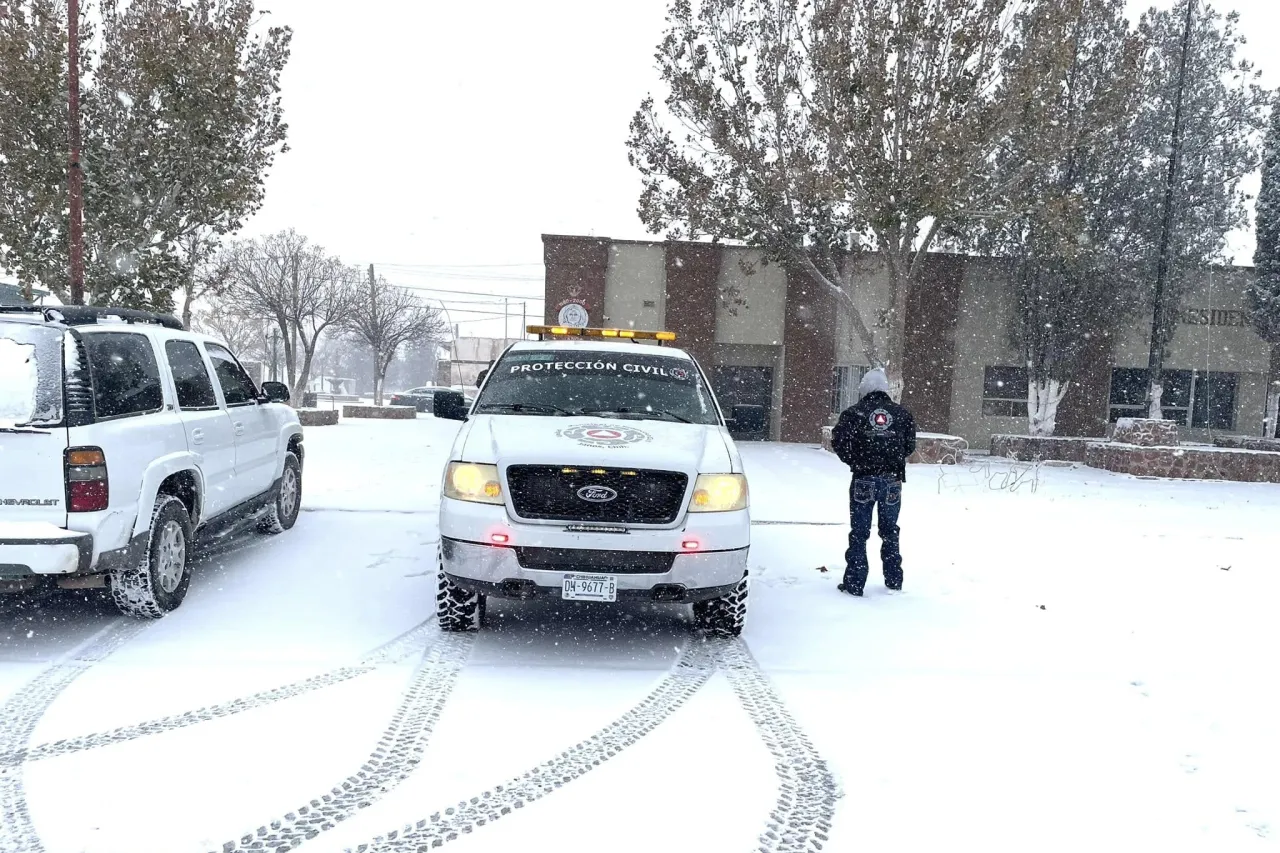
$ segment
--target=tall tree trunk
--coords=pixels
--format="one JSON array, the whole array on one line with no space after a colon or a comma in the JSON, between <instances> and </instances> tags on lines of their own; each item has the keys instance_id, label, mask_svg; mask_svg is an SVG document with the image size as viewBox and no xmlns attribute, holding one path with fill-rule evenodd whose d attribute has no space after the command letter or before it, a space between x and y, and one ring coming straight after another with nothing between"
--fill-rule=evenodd
<instances>
[{"instance_id":1,"label":"tall tree trunk","mask_svg":"<svg viewBox=\"0 0 1280 853\"><path fill-rule=\"evenodd\" d=\"M309 382L315 348L314 344L308 348L304 348L303 361L298 383L290 386L293 406L297 407L301 406Z\"/></svg>"},{"instance_id":2,"label":"tall tree trunk","mask_svg":"<svg viewBox=\"0 0 1280 853\"><path fill-rule=\"evenodd\" d=\"M906 323L907 305L911 290L911 281L908 274L900 268L899 263L891 260L889 266L891 289L891 302L888 317L888 338L885 350L884 365L890 388L889 392L892 399L900 402L905 388L904 370L906 343Z\"/></svg>"},{"instance_id":3,"label":"tall tree trunk","mask_svg":"<svg viewBox=\"0 0 1280 853\"><path fill-rule=\"evenodd\" d=\"M1264 423L1264 437L1271 438L1280 437L1280 426L1277 422L1280 418L1280 344L1273 344L1270 349L1270 357Z\"/></svg>"},{"instance_id":4,"label":"tall tree trunk","mask_svg":"<svg viewBox=\"0 0 1280 853\"><path fill-rule=\"evenodd\" d=\"M1037 437L1052 437L1056 429L1056 419L1059 406L1071 383L1054 379L1038 380L1032 377L1028 381L1028 434Z\"/></svg>"},{"instance_id":5,"label":"tall tree trunk","mask_svg":"<svg viewBox=\"0 0 1280 853\"><path fill-rule=\"evenodd\" d=\"M380 353L375 349L373 356L373 387L374 405L378 406L382 406L381 371L380 367L381 363Z\"/></svg>"}]
</instances>

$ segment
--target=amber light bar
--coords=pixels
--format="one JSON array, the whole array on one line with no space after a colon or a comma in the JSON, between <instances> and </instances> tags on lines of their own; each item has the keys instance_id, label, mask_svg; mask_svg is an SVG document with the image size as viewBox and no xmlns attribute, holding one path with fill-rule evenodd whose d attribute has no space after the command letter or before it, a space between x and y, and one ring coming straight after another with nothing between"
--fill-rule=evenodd
<instances>
[{"instance_id":1,"label":"amber light bar","mask_svg":"<svg viewBox=\"0 0 1280 853\"><path fill-rule=\"evenodd\" d=\"M674 332L666 331L646 331L626 329L614 329L531 325L527 327L528 333L543 336L569 336L668 341L673 341L677 338Z\"/></svg>"}]
</instances>

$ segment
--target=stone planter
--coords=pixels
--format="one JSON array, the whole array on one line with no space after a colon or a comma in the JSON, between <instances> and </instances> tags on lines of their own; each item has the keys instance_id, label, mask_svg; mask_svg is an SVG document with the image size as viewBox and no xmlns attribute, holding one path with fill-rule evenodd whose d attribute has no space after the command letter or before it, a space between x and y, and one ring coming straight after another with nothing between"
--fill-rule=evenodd
<instances>
[{"instance_id":1,"label":"stone planter","mask_svg":"<svg viewBox=\"0 0 1280 853\"><path fill-rule=\"evenodd\" d=\"M1216 447L1233 449L1280 452L1280 439L1271 439L1258 437L1240 436L1215 436L1213 442Z\"/></svg>"},{"instance_id":2,"label":"stone planter","mask_svg":"<svg viewBox=\"0 0 1280 853\"><path fill-rule=\"evenodd\" d=\"M337 425L339 421L339 412L335 409L311 409L304 408L296 410L300 424L305 427Z\"/></svg>"},{"instance_id":3,"label":"stone planter","mask_svg":"<svg viewBox=\"0 0 1280 853\"><path fill-rule=\"evenodd\" d=\"M907 461L912 464L958 465L964 463L964 455L968 447L967 441L961 437L937 434L921 433L917 435L917 450Z\"/></svg>"},{"instance_id":4,"label":"stone planter","mask_svg":"<svg viewBox=\"0 0 1280 853\"><path fill-rule=\"evenodd\" d=\"M377 419L393 419L410 420L415 419L417 415L416 408L412 406L389 406L355 405L344 405L342 411L342 418Z\"/></svg>"},{"instance_id":5,"label":"stone planter","mask_svg":"<svg viewBox=\"0 0 1280 853\"><path fill-rule=\"evenodd\" d=\"M1021 462L1050 461L1086 463L1086 452L1089 444L1104 441L1098 438L1062 437L1040 437L1013 435L992 435L990 446L990 455L994 458L1012 459Z\"/></svg>"},{"instance_id":6,"label":"stone planter","mask_svg":"<svg viewBox=\"0 0 1280 853\"><path fill-rule=\"evenodd\" d=\"M1179 443L1179 428L1175 421L1134 418L1120 418L1116 423L1112 438L1115 443L1146 447L1176 447Z\"/></svg>"},{"instance_id":7,"label":"stone planter","mask_svg":"<svg viewBox=\"0 0 1280 853\"><path fill-rule=\"evenodd\" d=\"M935 464L954 465L963 464L964 454L968 447L967 441L960 437L937 434L919 433L917 437L917 450L908 460L910 464ZM833 427L822 427L822 448L833 453L832 439Z\"/></svg>"},{"instance_id":8,"label":"stone planter","mask_svg":"<svg viewBox=\"0 0 1280 853\"><path fill-rule=\"evenodd\" d=\"M1142 477L1269 483L1280 483L1280 453L1205 447L1146 447L1113 443L1098 443L1087 446L1087 463L1090 467Z\"/></svg>"}]
</instances>

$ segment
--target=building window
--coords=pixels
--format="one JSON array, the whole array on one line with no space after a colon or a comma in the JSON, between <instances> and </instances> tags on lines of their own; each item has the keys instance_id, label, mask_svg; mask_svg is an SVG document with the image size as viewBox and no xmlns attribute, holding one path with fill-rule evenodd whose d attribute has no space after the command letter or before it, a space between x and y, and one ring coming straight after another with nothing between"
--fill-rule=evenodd
<instances>
[{"instance_id":1,"label":"building window","mask_svg":"<svg viewBox=\"0 0 1280 853\"><path fill-rule=\"evenodd\" d=\"M838 366L833 369L831 392L831 412L837 415L858 402L858 389L863 377L869 369L867 366L855 365L851 366Z\"/></svg>"},{"instance_id":2,"label":"building window","mask_svg":"<svg viewBox=\"0 0 1280 853\"><path fill-rule=\"evenodd\" d=\"M1192 427L1226 431L1235 429L1235 415L1238 374L1210 372L1197 375L1195 384L1192 411Z\"/></svg>"},{"instance_id":3,"label":"building window","mask_svg":"<svg viewBox=\"0 0 1280 853\"><path fill-rule=\"evenodd\" d=\"M1028 414L1027 406L1028 380L1027 369L1022 367L989 366L984 369L982 412L985 417L1013 417L1026 418Z\"/></svg>"},{"instance_id":4,"label":"building window","mask_svg":"<svg viewBox=\"0 0 1280 853\"><path fill-rule=\"evenodd\" d=\"M1238 374L1181 370L1164 370L1162 374L1163 381L1162 410L1164 418L1196 429L1234 430L1235 404L1238 380ZM1123 417L1147 418L1148 370L1139 368L1115 368L1112 372L1109 419L1113 423Z\"/></svg>"}]
</instances>

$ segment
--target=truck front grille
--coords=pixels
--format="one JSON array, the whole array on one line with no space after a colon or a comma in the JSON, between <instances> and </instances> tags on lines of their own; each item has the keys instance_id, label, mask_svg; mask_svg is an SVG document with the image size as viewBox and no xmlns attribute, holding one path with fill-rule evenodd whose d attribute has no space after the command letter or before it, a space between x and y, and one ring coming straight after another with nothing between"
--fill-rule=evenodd
<instances>
[{"instance_id":1,"label":"truck front grille","mask_svg":"<svg viewBox=\"0 0 1280 853\"><path fill-rule=\"evenodd\" d=\"M567 466L512 465L507 468L507 480L515 513L523 519L598 523L664 525L672 523L678 518L688 483L688 476L682 472ZM616 496L608 500L588 500L587 497L607 497L611 494Z\"/></svg>"},{"instance_id":2,"label":"truck front grille","mask_svg":"<svg viewBox=\"0 0 1280 853\"><path fill-rule=\"evenodd\" d=\"M558 548L516 547L517 561L522 568L534 570L550 570L564 572L624 574L661 574L671 571L676 554L669 552L649 552Z\"/></svg>"}]
</instances>

